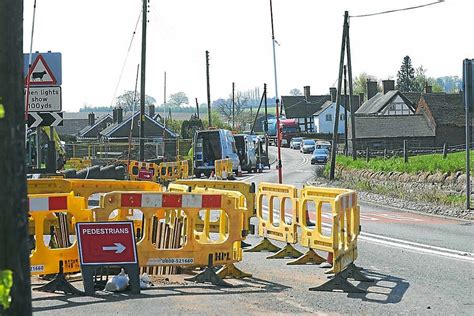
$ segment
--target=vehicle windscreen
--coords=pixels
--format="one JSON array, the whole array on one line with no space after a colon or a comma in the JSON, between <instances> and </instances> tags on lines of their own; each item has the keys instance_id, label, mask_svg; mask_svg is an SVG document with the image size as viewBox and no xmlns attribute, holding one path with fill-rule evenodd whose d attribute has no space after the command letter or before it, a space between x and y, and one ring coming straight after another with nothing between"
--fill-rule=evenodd
<instances>
[{"instance_id":1,"label":"vehicle windscreen","mask_svg":"<svg viewBox=\"0 0 474 316\"><path fill-rule=\"evenodd\" d=\"M324 149L316 149L314 152L315 155L327 155L327 151Z\"/></svg>"},{"instance_id":2,"label":"vehicle windscreen","mask_svg":"<svg viewBox=\"0 0 474 316\"><path fill-rule=\"evenodd\" d=\"M304 140L303 143L305 145L315 145L315 141L313 140Z\"/></svg>"},{"instance_id":3,"label":"vehicle windscreen","mask_svg":"<svg viewBox=\"0 0 474 316\"><path fill-rule=\"evenodd\" d=\"M292 127L284 126L283 128L283 132L286 133L297 133L297 127Z\"/></svg>"},{"instance_id":4,"label":"vehicle windscreen","mask_svg":"<svg viewBox=\"0 0 474 316\"><path fill-rule=\"evenodd\" d=\"M303 139L301 138L293 138L293 142L296 143L301 143Z\"/></svg>"}]
</instances>

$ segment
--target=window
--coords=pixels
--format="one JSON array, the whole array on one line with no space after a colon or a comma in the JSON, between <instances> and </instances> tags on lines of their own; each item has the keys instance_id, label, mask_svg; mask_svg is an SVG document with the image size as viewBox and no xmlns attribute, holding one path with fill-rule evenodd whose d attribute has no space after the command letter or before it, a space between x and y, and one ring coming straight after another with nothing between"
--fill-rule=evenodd
<instances>
[{"instance_id":1,"label":"window","mask_svg":"<svg viewBox=\"0 0 474 316\"><path fill-rule=\"evenodd\" d=\"M332 121L332 114L326 114L326 121Z\"/></svg>"},{"instance_id":2,"label":"window","mask_svg":"<svg viewBox=\"0 0 474 316\"><path fill-rule=\"evenodd\" d=\"M344 114L340 114L340 121L344 121L345 119Z\"/></svg>"}]
</instances>

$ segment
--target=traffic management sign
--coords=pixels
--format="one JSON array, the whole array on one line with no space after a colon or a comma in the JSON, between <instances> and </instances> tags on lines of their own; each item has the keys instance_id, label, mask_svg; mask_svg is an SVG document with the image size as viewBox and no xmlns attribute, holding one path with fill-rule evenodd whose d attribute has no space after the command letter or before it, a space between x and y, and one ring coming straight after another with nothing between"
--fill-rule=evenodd
<instances>
[{"instance_id":1,"label":"traffic management sign","mask_svg":"<svg viewBox=\"0 0 474 316\"><path fill-rule=\"evenodd\" d=\"M46 53L36 53L32 54L32 64L30 69L29 66L29 54L24 54L24 78L25 86L27 85L28 77L29 75L30 86L46 85L53 86L59 86L62 84L61 67L61 53L56 53L48 52Z\"/></svg>"},{"instance_id":2,"label":"traffic management sign","mask_svg":"<svg viewBox=\"0 0 474 316\"><path fill-rule=\"evenodd\" d=\"M28 114L28 127L32 128L42 126L62 126L63 124L63 113L61 112L31 112L29 113Z\"/></svg>"},{"instance_id":3,"label":"traffic management sign","mask_svg":"<svg viewBox=\"0 0 474 316\"><path fill-rule=\"evenodd\" d=\"M104 265L127 264L138 264L133 225L133 222L128 221L126 222L82 222L76 224L76 229L78 241L79 254L81 265Z\"/></svg>"},{"instance_id":4,"label":"traffic management sign","mask_svg":"<svg viewBox=\"0 0 474 316\"><path fill-rule=\"evenodd\" d=\"M29 90L28 108L28 112L46 112L44 111L53 112L60 112L62 108L61 87L57 86L51 87L30 87ZM26 88L23 93L26 94Z\"/></svg>"}]
</instances>

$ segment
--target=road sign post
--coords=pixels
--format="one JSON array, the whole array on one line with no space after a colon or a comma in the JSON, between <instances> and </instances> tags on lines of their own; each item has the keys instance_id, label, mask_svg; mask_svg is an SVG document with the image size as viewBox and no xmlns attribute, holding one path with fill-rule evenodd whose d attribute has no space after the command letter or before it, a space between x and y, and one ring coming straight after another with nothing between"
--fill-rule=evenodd
<instances>
[{"instance_id":1,"label":"road sign post","mask_svg":"<svg viewBox=\"0 0 474 316\"><path fill-rule=\"evenodd\" d=\"M84 222L76 224L76 228L81 269L83 275L84 289L87 295L94 295L94 275L98 267L111 266L118 266L124 268L128 273L132 293L136 294L140 293L138 256L136 248L133 224L130 220L122 222Z\"/></svg>"}]
</instances>

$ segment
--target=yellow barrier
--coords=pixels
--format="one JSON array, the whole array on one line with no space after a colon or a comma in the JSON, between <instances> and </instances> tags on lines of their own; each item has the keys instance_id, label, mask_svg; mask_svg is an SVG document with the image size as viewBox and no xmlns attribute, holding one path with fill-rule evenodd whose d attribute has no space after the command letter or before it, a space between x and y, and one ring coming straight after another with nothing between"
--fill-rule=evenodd
<instances>
[{"instance_id":1,"label":"yellow barrier","mask_svg":"<svg viewBox=\"0 0 474 316\"><path fill-rule=\"evenodd\" d=\"M159 175L161 182L164 182L173 181L180 178L181 176L181 164L177 162L163 162L159 164L160 171L160 175Z\"/></svg>"},{"instance_id":2,"label":"yellow barrier","mask_svg":"<svg viewBox=\"0 0 474 316\"><path fill-rule=\"evenodd\" d=\"M215 176L219 179L227 179L231 177L232 175L232 168L233 168L231 159L227 158L228 159L215 160L214 164L215 170Z\"/></svg>"},{"instance_id":3,"label":"yellow barrier","mask_svg":"<svg viewBox=\"0 0 474 316\"><path fill-rule=\"evenodd\" d=\"M296 258L303 255L290 244L296 244L298 240L297 231L297 217L298 201L297 190L295 186L269 183L260 183L257 192L257 217L259 221L258 230L258 234L264 238L260 244L245 251L252 252L256 252L264 250L278 252L274 255L267 258L288 258L286 257ZM286 246L280 249L271 243L268 239L286 242ZM275 218L275 210L279 213L278 218ZM268 203L265 205L264 200Z\"/></svg>"},{"instance_id":4,"label":"yellow barrier","mask_svg":"<svg viewBox=\"0 0 474 316\"><path fill-rule=\"evenodd\" d=\"M131 180L150 181L157 182L159 177L160 166L154 163L143 162L135 161L130 161L128 168L129 179Z\"/></svg>"},{"instance_id":5,"label":"yellow barrier","mask_svg":"<svg viewBox=\"0 0 474 316\"><path fill-rule=\"evenodd\" d=\"M241 261L242 257L241 243L242 239L242 224L244 209L239 209L239 201L234 196L217 194L142 192L113 192L104 195L101 199L100 208L93 209L96 219L100 221L109 217L114 210L128 208L138 209L143 213L145 225L143 238L137 244L139 261L142 266L165 266L169 265L188 266L208 266L207 273L211 273L213 265L226 265ZM152 226L153 218L157 216L157 210L179 210L183 216L186 234L183 239L183 246L178 249L159 249L152 242ZM218 233L212 234L210 230L211 211L218 211L226 216L220 216ZM202 231L196 230L195 225L203 211L204 215L204 223ZM195 280L200 281L197 276Z\"/></svg>"},{"instance_id":6,"label":"yellow barrier","mask_svg":"<svg viewBox=\"0 0 474 316\"><path fill-rule=\"evenodd\" d=\"M63 264L63 270L66 274L80 271L78 259L78 252L76 240L69 247L63 248L55 248L51 249L44 244L44 236L49 234L44 232L44 221L54 213L68 213L67 227L74 227L75 222L92 221L92 214L90 210L85 209L85 199L81 197L75 197L73 192L66 194L32 194L28 195L29 212L30 221L34 222L35 247L30 256L31 274L55 274L60 272L60 260ZM69 241L69 234L66 236Z\"/></svg>"},{"instance_id":7,"label":"yellow barrier","mask_svg":"<svg viewBox=\"0 0 474 316\"><path fill-rule=\"evenodd\" d=\"M185 179L189 178L189 161L187 160L179 160L178 163L180 167L180 177L181 179Z\"/></svg>"},{"instance_id":8,"label":"yellow barrier","mask_svg":"<svg viewBox=\"0 0 474 316\"><path fill-rule=\"evenodd\" d=\"M89 159L74 158L70 158L66 163L68 165L72 168L77 170L86 168L91 166L92 164L91 160Z\"/></svg>"}]
</instances>

